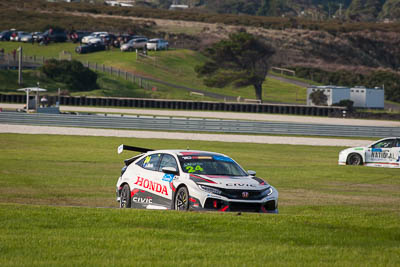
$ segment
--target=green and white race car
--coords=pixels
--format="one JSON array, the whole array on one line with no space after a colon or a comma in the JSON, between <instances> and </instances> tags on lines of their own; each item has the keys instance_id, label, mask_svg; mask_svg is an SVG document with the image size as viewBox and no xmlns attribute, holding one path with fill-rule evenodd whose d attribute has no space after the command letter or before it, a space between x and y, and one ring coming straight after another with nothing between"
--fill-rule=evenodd
<instances>
[{"instance_id":1,"label":"green and white race car","mask_svg":"<svg viewBox=\"0 0 400 267\"><path fill-rule=\"evenodd\" d=\"M338 165L363 165L368 166L381 167L400 168L400 137L389 137L377 141L366 147L358 147L350 148L343 150L339 153Z\"/></svg>"}]
</instances>

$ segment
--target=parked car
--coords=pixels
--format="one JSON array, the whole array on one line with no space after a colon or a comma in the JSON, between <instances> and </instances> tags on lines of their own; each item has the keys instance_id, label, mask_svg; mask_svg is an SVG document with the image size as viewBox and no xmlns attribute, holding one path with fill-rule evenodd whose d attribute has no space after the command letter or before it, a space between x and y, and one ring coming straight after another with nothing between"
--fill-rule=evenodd
<instances>
[{"instance_id":1,"label":"parked car","mask_svg":"<svg viewBox=\"0 0 400 267\"><path fill-rule=\"evenodd\" d=\"M92 43L103 42L110 39L110 36L108 32L94 32L82 38L81 42L84 44Z\"/></svg>"},{"instance_id":2,"label":"parked car","mask_svg":"<svg viewBox=\"0 0 400 267\"><path fill-rule=\"evenodd\" d=\"M32 38L33 38L35 42L39 42L38 41L40 37L43 33L41 32L32 32L31 35L32 33Z\"/></svg>"},{"instance_id":3,"label":"parked car","mask_svg":"<svg viewBox=\"0 0 400 267\"><path fill-rule=\"evenodd\" d=\"M21 36L20 39L21 42L32 42L33 38L33 37L32 33L28 33L26 34Z\"/></svg>"},{"instance_id":4,"label":"parked car","mask_svg":"<svg viewBox=\"0 0 400 267\"><path fill-rule=\"evenodd\" d=\"M76 43L81 42L82 38L83 38L90 35L91 33L92 32L82 31L75 31L71 33L69 37L70 37L70 40L74 43Z\"/></svg>"},{"instance_id":5,"label":"parked car","mask_svg":"<svg viewBox=\"0 0 400 267\"><path fill-rule=\"evenodd\" d=\"M95 43L91 43L83 45L76 47L75 51L80 54L89 53L99 51L103 51L107 48L106 47L103 42L99 42Z\"/></svg>"},{"instance_id":6,"label":"parked car","mask_svg":"<svg viewBox=\"0 0 400 267\"><path fill-rule=\"evenodd\" d=\"M30 36L31 36L31 34L27 32L22 31L19 31L12 33L10 39L10 41L23 41L21 40L23 37Z\"/></svg>"},{"instance_id":7,"label":"parked car","mask_svg":"<svg viewBox=\"0 0 400 267\"><path fill-rule=\"evenodd\" d=\"M155 39L150 39L146 44L146 46L148 50L152 50L156 51L157 50L161 50L168 49L169 45L169 44L166 40L157 38Z\"/></svg>"},{"instance_id":8,"label":"parked car","mask_svg":"<svg viewBox=\"0 0 400 267\"><path fill-rule=\"evenodd\" d=\"M135 38L122 45L121 46L121 51L132 51L136 49L142 49L146 47L146 42L147 44L148 39L144 37L139 37L141 38Z\"/></svg>"},{"instance_id":9,"label":"parked car","mask_svg":"<svg viewBox=\"0 0 400 267\"><path fill-rule=\"evenodd\" d=\"M50 29L46 31L43 34L38 37L38 41L41 42L45 40L55 42L65 42L67 39L67 35L65 32L65 31L58 29Z\"/></svg>"},{"instance_id":10,"label":"parked car","mask_svg":"<svg viewBox=\"0 0 400 267\"><path fill-rule=\"evenodd\" d=\"M125 164L116 185L116 195L120 208L159 209L172 209L184 211L191 210L209 210L225 212L230 211L241 211L267 213L278 213L278 191L263 179L256 177L256 171L246 171L231 158L223 154L208 151L186 150L157 150L121 145L118 149L118 153L128 150L144 153L125 160Z\"/></svg>"},{"instance_id":11,"label":"parked car","mask_svg":"<svg viewBox=\"0 0 400 267\"><path fill-rule=\"evenodd\" d=\"M132 39L139 37L141 36L137 36L128 34L121 34L116 36L112 43L112 45L116 48L120 48L121 45L125 43L126 43Z\"/></svg>"},{"instance_id":12,"label":"parked car","mask_svg":"<svg viewBox=\"0 0 400 267\"><path fill-rule=\"evenodd\" d=\"M10 41L10 38L12 34L13 33L15 32L11 30L4 30L6 31L2 31L0 34L0 41Z\"/></svg>"}]
</instances>

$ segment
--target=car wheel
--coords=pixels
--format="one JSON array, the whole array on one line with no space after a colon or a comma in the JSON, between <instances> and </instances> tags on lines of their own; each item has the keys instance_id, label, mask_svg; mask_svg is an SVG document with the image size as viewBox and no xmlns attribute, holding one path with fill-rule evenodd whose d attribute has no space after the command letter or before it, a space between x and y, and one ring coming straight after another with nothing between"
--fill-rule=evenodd
<instances>
[{"instance_id":1,"label":"car wheel","mask_svg":"<svg viewBox=\"0 0 400 267\"><path fill-rule=\"evenodd\" d=\"M188 189L184 186L183 186L179 188L175 195L174 204L174 209L176 210L187 211L189 208L189 196Z\"/></svg>"},{"instance_id":2,"label":"car wheel","mask_svg":"<svg viewBox=\"0 0 400 267\"><path fill-rule=\"evenodd\" d=\"M362 159L360 155L356 153L351 153L353 154L350 154L347 161L348 165L362 165Z\"/></svg>"},{"instance_id":3,"label":"car wheel","mask_svg":"<svg viewBox=\"0 0 400 267\"><path fill-rule=\"evenodd\" d=\"M131 208L131 195L130 188L128 184L125 184L123 187L123 188L120 195L120 208Z\"/></svg>"}]
</instances>

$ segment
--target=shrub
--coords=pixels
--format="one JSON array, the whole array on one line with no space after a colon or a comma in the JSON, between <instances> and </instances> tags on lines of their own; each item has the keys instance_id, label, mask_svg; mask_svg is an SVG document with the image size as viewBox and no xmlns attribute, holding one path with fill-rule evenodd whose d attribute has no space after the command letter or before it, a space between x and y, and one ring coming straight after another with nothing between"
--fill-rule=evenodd
<instances>
[{"instance_id":1,"label":"shrub","mask_svg":"<svg viewBox=\"0 0 400 267\"><path fill-rule=\"evenodd\" d=\"M326 106L327 104L327 97L324 93L323 91L317 90L310 94L310 98L313 103L318 106Z\"/></svg>"},{"instance_id":2,"label":"shrub","mask_svg":"<svg viewBox=\"0 0 400 267\"><path fill-rule=\"evenodd\" d=\"M83 66L81 62L74 60L70 61L66 60L60 60L52 59L45 62L45 64L41 67L41 71L49 78L57 82L62 82L66 84L71 91L89 91L98 88L97 82L97 74L89 69Z\"/></svg>"},{"instance_id":3,"label":"shrub","mask_svg":"<svg viewBox=\"0 0 400 267\"><path fill-rule=\"evenodd\" d=\"M352 100L346 99L347 100L342 100L337 103L333 104L333 106L338 106L345 107L350 111L354 110L353 109L354 102Z\"/></svg>"}]
</instances>

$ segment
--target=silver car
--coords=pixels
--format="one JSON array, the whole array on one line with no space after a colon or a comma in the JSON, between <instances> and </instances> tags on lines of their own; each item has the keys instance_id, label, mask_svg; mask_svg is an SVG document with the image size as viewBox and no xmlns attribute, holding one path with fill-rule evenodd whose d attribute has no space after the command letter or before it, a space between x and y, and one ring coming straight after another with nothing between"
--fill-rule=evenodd
<instances>
[{"instance_id":1,"label":"silver car","mask_svg":"<svg viewBox=\"0 0 400 267\"><path fill-rule=\"evenodd\" d=\"M151 39L147 42L146 46L148 50L152 50L156 51L159 50L168 49L169 45L168 41L158 38L154 38L156 39Z\"/></svg>"},{"instance_id":2,"label":"silver car","mask_svg":"<svg viewBox=\"0 0 400 267\"><path fill-rule=\"evenodd\" d=\"M122 45L121 45L120 49L125 52L126 51L132 51L136 49L142 49L146 47L146 43L148 42L148 39L144 37L139 37L141 38L136 38L132 39L126 43Z\"/></svg>"},{"instance_id":3,"label":"silver car","mask_svg":"<svg viewBox=\"0 0 400 267\"><path fill-rule=\"evenodd\" d=\"M22 31L18 31L18 32L13 33L10 38L10 41L22 41L22 38L28 37L27 38L32 37L32 35L30 33Z\"/></svg>"}]
</instances>

